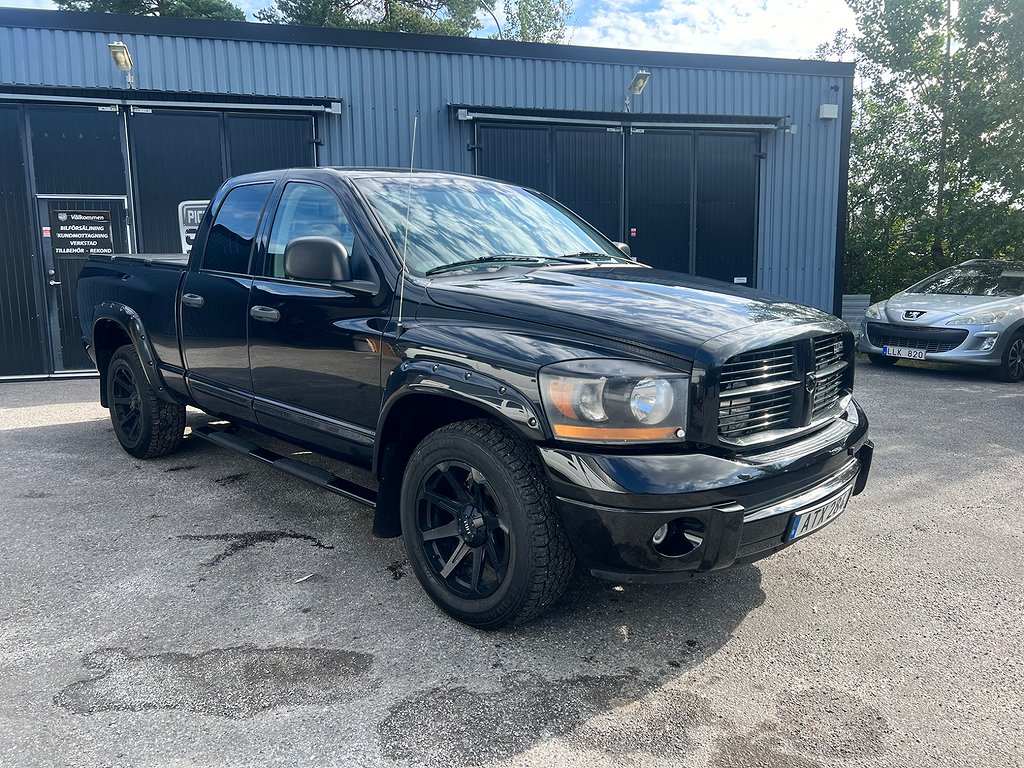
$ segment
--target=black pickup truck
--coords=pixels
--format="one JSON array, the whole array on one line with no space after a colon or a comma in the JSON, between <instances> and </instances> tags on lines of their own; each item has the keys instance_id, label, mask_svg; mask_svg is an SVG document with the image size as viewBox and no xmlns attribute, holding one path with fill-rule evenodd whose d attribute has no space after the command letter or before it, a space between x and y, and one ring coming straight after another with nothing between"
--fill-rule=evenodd
<instances>
[{"instance_id":1,"label":"black pickup truck","mask_svg":"<svg viewBox=\"0 0 1024 768\"><path fill-rule=\"evenodd\" d=\"M854 345L848 326L830 315L757 291L647 268L564 207L536 192L482 178L444 173L320 168L257 174L231 179L217 192L199 228L191 256L119 256L89 260L77 285L84 341L101 374L100 396L124 450L141 459L172 453L182 443L187 405L229 421L228 428L198 427L192 433L374 507L374 534L403 537L411 565L429 596L447 613L478 628L518 624L540 614L558 599L577 563L600 577L627 582L676 580L769 555L836 518L866 483L872 452L866 417L852 396ZM367 488L256 444L260 432L372 471L378 488Z\"/></svg>"}]
</instances>

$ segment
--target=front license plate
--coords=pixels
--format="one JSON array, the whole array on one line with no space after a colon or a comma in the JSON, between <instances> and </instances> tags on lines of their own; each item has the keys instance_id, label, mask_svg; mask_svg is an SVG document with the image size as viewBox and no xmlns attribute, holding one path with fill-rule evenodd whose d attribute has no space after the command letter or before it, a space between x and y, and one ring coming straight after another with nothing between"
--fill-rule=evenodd
<instances>
[{"instance_id":1,"label":"front license plate","mask_svg":"<svg viewBox=\"0 0 1024 768\"><path fill-rule=\"evenodd\" d=\"M885 346L881 348L884 356L918 360L926 360L924 350L899 347Z\"/></svg>"},{"instance_id":2,"label":"front license plate","mask_svg":"<svg viewBox=\"0 0 1024 768\"><path fill-rule=\"evenodd\" d=\"M785 540L790 541L806 535L824 526L840 515L845 510L854 488L851 486L832 498L795 516Z\"/></svg>"}]
</instances>

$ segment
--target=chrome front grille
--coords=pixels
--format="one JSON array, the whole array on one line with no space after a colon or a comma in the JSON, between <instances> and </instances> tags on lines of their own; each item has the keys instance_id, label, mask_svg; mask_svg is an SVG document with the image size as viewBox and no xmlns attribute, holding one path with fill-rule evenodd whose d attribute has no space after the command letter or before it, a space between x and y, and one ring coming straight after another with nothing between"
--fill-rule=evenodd
<instances>
[{"instance_id":1,"label":"chrome front grille","mask_svg":"<svg viewBox=\"0 0 1024 768\"><path fill-rule=\"evenodd\" d=\"M799 383L796 379L796 348L792 342L737 355L727 361L722 370L719 387L719 434L723 439L732 440L765 430L783 428L790 424L793 405L792 391Z\"/></svg>"},{"instance_id":2,"label":"chrome front grille","mask_svg":"<svg viewBox=\"0 0 1024 768\"><path fill-rule=\"evenodd\" d=\"M719 379L718 435L723 441L745 445L788 436L825 422L839 413L840 402L849 385L852 348L843 334L830 334L809 339L780 344L736 355L723 365Z\"/></svg>"},{"instance_id":3,"label":"chrome front grille","mask_svg":"<svg viewBox=\"0 0 1024 768\"><path fill-rule=\"evenodd\" d=\"M829 336L820 337L813 340L815 364L816 387L813 394L813 416L818 417L836 405L842 394L842 384L847 363L844 358L844 341L842 335L834 334Z\"/></svg>"}]
</instances>

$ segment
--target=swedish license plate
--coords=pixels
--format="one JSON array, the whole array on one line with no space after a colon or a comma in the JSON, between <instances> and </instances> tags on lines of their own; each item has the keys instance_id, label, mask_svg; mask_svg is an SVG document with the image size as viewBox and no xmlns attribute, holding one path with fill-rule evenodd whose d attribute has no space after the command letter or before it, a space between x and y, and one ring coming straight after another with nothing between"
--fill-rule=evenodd
<instances>
[{"instance_id":1,"label":"swedish license plate","mask_svg":"<svg viewBox=\"0 0 1024 768\"><path fill-rule=\"evenodd\" d=\"M884 356L918 360L926 360L924 350L915 349L900 347L885 346L881 348Z\"/></svg>"},{"instance_id":2,"label":"swedish license plate","mask_svg":"<svg viewBox=\"0 0 1024 768\"><path fill-rule=\"evenodd\" d=\"M790 541L806 535L824 526L840 515L845 509L852 495L853 489L852 485L836 496L800 513L795 516L785 540Z\"/></svg>"}]
</instances>

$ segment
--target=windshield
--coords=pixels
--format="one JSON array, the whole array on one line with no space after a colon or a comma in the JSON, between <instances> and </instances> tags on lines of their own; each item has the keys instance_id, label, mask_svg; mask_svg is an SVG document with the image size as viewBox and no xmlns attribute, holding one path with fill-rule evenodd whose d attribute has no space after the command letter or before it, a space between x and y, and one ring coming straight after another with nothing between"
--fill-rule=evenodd
<instances>
[{"instance_id":1,"label":"windshield","mask_svg":"<svg viewBox=\"0 0 1024 768\"><path fill-rule=\"evenodd\" d=\"M1020 265L991 263L954 266L943 270L906 290L910 293L1005 297L1024 295L1024 269Z\"/></svg>"},{"instance_id":2,"label":"windshield","mask_svg":"<svg viewBox=\"0 0 1024 768\"><path fill-rule=\"evenodd\" d=\"M414 273L421 275L442 266L472 260L480 260L475 266L467 264L466 269L498 268L512 256L528 258L552 259L568 255L590 256L597 260L631 263L622 253L592 228L569 212L524 189L478 178L413 176L409 177L377 177L360 179L356 182L380 218L399 251L403 248L407 209L408 213L408 240L407 267ZM484 260L490 257L499 257L498 261L489 263Z\"/></svg>"}]
</instances>

